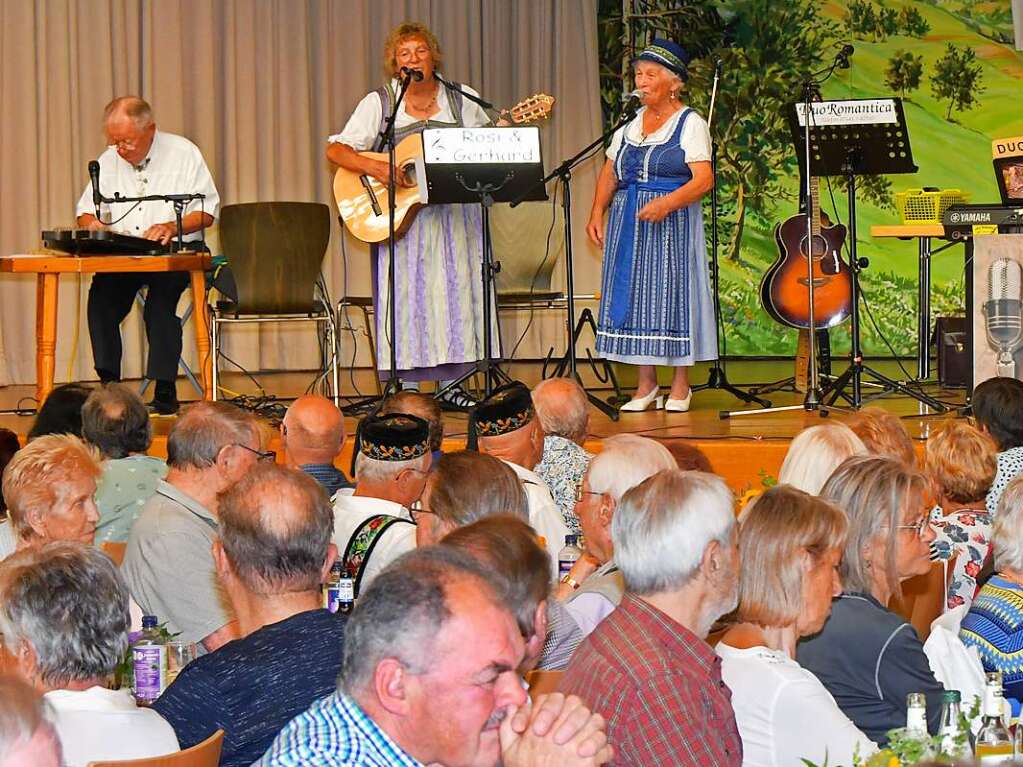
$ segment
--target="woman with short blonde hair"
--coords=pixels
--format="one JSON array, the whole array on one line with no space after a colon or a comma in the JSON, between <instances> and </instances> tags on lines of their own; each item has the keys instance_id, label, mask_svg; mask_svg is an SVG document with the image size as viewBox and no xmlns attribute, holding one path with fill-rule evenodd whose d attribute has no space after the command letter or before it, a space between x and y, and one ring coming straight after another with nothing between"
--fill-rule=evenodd
<instances>
[{"instance_id":1,"label":"woman with short blonde hair","mask_svg":"<svg viewBox=\"0 0 1023 767\"><path fill-rule=\"evenodd\" d=\"M849 426L865 445L868 453L877 456L887 456L901 461L909 467L917 466L917 458L913 443L900 418L892 413L877 407L862 408L849 422Z\"/></svg>"},{"instance_id":2,"label":"woman with short blonde hair","mask_svg":"<svg viewBox=\"0 0 1023 767\"><path fill-rule=\"evenodd\" d=\"M813 495L818 494L834 469L850 456L867 454L867 450L861 439L845 424L836 422L816 425L802 430L791 442L779 472L778 483L790 485Z\"/></svg>"},{"instance_id":3,"label":"woman with short blonde hair","mask_svg":"<svg viewBox=\"0 0 1023 767\"><path fill-rule=\"evenodd\" d=\"M732 703L743 744L743 764L798 764L803 758L819 763L848 764L855 752L864 755L876 747L844 714L818 679L794 660L798 638L819 632L831 610L832 598L842 591L837 569L849 525L843 512L832 504L787 485L777 485L753 500L739 518L739 545L740 559L738 624L729 629L716 648L722 659L722 677L732 692ZM813 729L805 727L807 721L814 721Z\"/></svg>"}]
</instances>

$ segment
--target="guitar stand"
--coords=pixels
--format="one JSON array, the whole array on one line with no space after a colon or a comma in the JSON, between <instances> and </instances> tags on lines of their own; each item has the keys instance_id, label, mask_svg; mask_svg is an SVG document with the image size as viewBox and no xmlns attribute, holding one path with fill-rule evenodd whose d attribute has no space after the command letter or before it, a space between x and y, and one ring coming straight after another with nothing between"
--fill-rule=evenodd
<instances>
[{"instance_id":1,"label":"guitar stand","mask_svg":"<svg viewBox=\"0 0 1023 767\"><path fill-rule=\"evenodd\" d=\"M618 420L617 405L628 400L627 396L623 395L612 366L605 358L594 358L588 346L586 350L587 361L596 379L602 384L611 383L614 393L606 400L602 400L583 386L584 391L590 403L612 420ZM570 347L559 360L552 370L548 373L549 366L553 358L554 348L550 348L543 364L541 375L544 380L550 377L563 377L572 364L572 352L576 347L584 329L589 328L596 338L597 325L590 308L586 306L581 313L569 340ZM573 371L574 377L579 380L578 371ZM599 370L598 365L604 370Z\"/></svg>"}]
</instances>

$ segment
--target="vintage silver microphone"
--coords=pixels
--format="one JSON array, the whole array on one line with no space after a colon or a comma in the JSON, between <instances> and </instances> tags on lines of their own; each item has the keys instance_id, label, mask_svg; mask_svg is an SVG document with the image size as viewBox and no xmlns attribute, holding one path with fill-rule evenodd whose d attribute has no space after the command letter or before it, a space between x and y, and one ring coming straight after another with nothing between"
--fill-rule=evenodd
<instances>
[{"instance_id":1,"label":"vintage silver microphone","mask_svg":"<svg viewBox=\"0 0 1023 767\"><path fill-rule=\"evenodd\" d=\"M1021 287L1023 283L1023 268L1014 260L1002 258L993 261L989 267L988 299L983 305L982 310L985 317L986 333L990 348L996 353L996 375L1002 377L1018 377L1013 354L1023 340L1023 315L1021 311Z\"/></svg>"}]
</instances>

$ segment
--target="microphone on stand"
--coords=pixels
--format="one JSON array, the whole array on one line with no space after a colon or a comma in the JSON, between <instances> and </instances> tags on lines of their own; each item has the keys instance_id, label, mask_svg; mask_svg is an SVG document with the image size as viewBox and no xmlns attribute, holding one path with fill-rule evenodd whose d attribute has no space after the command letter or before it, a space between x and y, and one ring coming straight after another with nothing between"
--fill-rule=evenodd
<instances>
[{"instance_id":1,"label":"microphone on stand","mask_svg":"<svg viewBox=\"0 0 1023 767\"><path fill-rule=\"evenodd\" d=\"M838 68L847 69L850 67L850 59L854 51L854 47L850 44L844 44L842 47L836 57L836 63Z\"/></svg>"},{"instance_id":2,"label":"microphone on stand","mask_svg":"<svg viewBox=\"0 0 1023 767\"><path fill-rule=\"evenodd\" d=\"M990 348L996 352L996 375L1000 377L1016 377L1016 367L1013 354L1023 339L1023 314L1020 300L1023 283L1023 268L1015 261L1003 258L994 260L989 267L988 299L983 305L982 310L985 317L986 333Z\"/></svg>"},{"instance_id":3,"label":"microphone on stand","mask_svg":"<svg viewBox=\"0 0 1023 767\"><path fill-rule=\"evenodd\" d=\"M93 202L95 207L95 213L97 220L101 219L100 205L103 201L103 197L100 191L99 183L100 166L98 160L93 160L88 163L88 171L92 187Z\"/></svg>"},{"instance_id":4,"label":"microphone on stand","mask_svg":"<svg viewBox=\"0 0 1023 767\"><path fill-rule=\"evenodd\" d=\"M401 74L407 78L418 82L423 80L423 72L404 66L400 70Z\"/></svg>"},{"instance_id":5,"label":"microphone on stand","mask_svg":"<svg viewBox=\"0 0 1023 767\"><path fill-rule=\"evenodd\" d=\"M630 114L634 116L642 104L642 100L643 92L638 89L632 92L627 99L623 110L623 114Z\"/></svg>"}]
</instances>

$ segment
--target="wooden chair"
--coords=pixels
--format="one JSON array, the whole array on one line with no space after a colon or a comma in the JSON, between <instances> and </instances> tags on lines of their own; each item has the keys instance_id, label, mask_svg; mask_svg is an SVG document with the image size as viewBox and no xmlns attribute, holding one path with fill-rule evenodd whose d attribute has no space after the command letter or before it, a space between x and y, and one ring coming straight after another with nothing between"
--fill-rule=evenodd
<instances>
[{"instance_id":1,"label":"wooden chair","mask_svg":"<svg viewBox=\"0 0 1023 767\"><path fill-rule=\"evenodd\" d=\"M224 730L218 730L204 741L188 749L163 756L133 760L115 761L94 761L89 763L88 767L218 767L224 735Z\"/></svg>"},{"instance_id":2,"label":"wooden chair","mask_svg":"<svg viewBox=\"0 0 1023 767\"><path fill-rule=\"evenodd\" d=\"M106 554L119 568L123 562L126 549L126 542L105 541L101 545L101 551Z\"/></svg>"},{"instance_id":3,"label":"wooden chair","mask_svg":"<svg viewBox=\"0 0 1023 767\"><path fill-rule=\"evenodd\" d=\"M926 641L930 633L931 623L944 612L946 593L946 565L949 573L954 569L955 559L946 562L933 562L929 573L909 579L902 584L903 595L901 600L892 600L889 607L913 626L922 642Z\"/></svg>"},{"instance_id":4,"label":"wooden chair","mask_svg":"<svg viewBox=\"0 0 1023 767\"><path fill-rule=\"evenodd\" d=\"M528 686L530 698L534 698L539 695L556 692L560 685L563 671L545 670L534 670L529 672L525 676L525 680Z\"/></svg>"}]
</instances>

